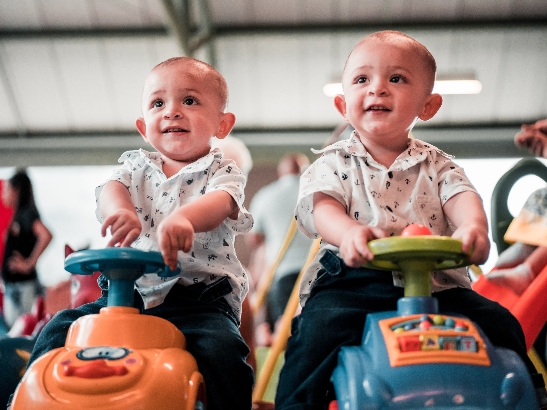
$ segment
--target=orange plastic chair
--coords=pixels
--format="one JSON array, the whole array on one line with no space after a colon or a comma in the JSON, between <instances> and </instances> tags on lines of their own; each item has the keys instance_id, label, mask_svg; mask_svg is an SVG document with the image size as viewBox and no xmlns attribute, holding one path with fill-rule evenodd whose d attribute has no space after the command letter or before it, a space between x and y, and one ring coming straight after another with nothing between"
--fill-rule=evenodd
<instances>
[{"instance_id":1,"label":"orange plastic chair","mask_svg":"<svg viewBox=\"0 0 547 410\"><path fill-rule=\"evenodd\" d=\"M546 266L522 295L518 295L509 288L495 284L489 281L481 274L472 286L475 291L484 296L499 303L510 311L520 323L526 339L526 346L529 351L529 356L547 380L547 374L541 361L537 358L537 354L532 347L540 332L547 322L547 268ZM507 206L507 201L512 188L521 177L528 175L535 175L547 182L547 167L540 161L534 158L526 158L521 160L501 177L494 188L492 195L491 208L491 222L492 236L499 254L510 245L504 240L504 235L513 218Z\"/></svg>"},{"instance_id":2,"label":"orange plastic chair","mask_svg":"<svg viewBox=\"0 0 547 410\"><path fill-rule=\"evenodd\" d=\"M487 280L482 274L479 278L473 285L473 289L482 295L492 300L496 301L509 310L517 319L521 324L526 340L526 345L527 349L531 348L542 328L547 322L547 266L535 279L522 295L518 295L509 288L495 284Z\"/></svg>"}]
</instances>

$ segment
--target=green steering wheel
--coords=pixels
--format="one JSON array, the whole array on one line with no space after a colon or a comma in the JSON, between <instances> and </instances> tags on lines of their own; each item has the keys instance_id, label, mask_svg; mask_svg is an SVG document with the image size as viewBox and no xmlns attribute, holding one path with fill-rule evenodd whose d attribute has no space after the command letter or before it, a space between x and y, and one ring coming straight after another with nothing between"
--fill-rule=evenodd
<instances>
[{"instance_id":1,"label":"green steering wheel","mask_svg":"<svg viewBox=\"0 0 547 410\"><path fill-rule=\"evenodd\" d=\"M364 265L369 268L393 271L401 271L405 278L405 296L431 296L431 285L430 276L433 271L457 268L469 265L468 255L463 252L461 241L449 237L430 235L422 236L392 237L373 240L367 244L374 255L374 259Z\"/></svg>"}]
</instances>

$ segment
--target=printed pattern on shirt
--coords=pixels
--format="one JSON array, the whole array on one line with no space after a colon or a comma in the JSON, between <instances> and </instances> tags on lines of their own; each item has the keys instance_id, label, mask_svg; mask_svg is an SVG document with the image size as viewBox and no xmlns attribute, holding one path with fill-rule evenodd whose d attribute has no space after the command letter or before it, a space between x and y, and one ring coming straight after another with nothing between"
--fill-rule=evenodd
<instances>
[{"instance_id":1,"label":"printed pattern on shirt","mask_svg":"<svg viewBox=\"0 0 547 410\"><path fill-rule=\"evenodd\" d=\"M146 309L161 304L174 284L190 285L201 282L209 284L226 275L232 287L232 293L226 298L235 315L239 317L241 313L241 304L248 290L248 279L244 269L236 256L234 245L235 235L249 231L252 226L252 218L243 205L244 197L245 177L232 160L223 160L221 150L215 149L206 156L186 166L175 175L167 179L162 170L162 163L159 153L142 150L124 152L118 161L124 164L115 170L111 177L96 189L97 201L105 183L112 180L118 181L127 187L142 225L141 234L131 247L146 250L158 250L156 235L159 224L177 208L192 201L208 192L222 190L230 194L240 208L236 221L228 218L218 227L211 231L195 234L193 247L189 253L179 251L178 258L181 265L181 275L171 278L161 278L155 274L147 274L137 280L136 287L143 299ZM97 205L96 214L101 223L103 218Z\"/></svg>"},{"instance_id":2,"label":"printed pattern on shirt","mask_svg":"<svg viewBox=\"0 0 547 410\"><path fill-rule=\"evenodd\" d=\"M375 161L365 148L354 131L349 139L337 142L321 150L313 152L322 154L302 176L298 203L295 211L299 227L308 237L319 238L313 219L313 193L322 192L333 197L345 206L347 214L363 224L379 227L390 236L399 235L404 228L413 222L427 225L434 234L450 236L454 229L441 208L452 196L465 191L477 192L466 176L462 168L453 162L451 157L435 147L416 139L409 139L408 148L387 168ZM437 291L456 286L470 287L465 268L443 272L435 272L433 279L433 290ZM304 304L321 266L318 261L327 248L339 251L336 247L323 243L320 251L305 274L301 286L301 302ZM394 284L402 286L402 276L394 272Z\"/></svg>"}]
</instances>

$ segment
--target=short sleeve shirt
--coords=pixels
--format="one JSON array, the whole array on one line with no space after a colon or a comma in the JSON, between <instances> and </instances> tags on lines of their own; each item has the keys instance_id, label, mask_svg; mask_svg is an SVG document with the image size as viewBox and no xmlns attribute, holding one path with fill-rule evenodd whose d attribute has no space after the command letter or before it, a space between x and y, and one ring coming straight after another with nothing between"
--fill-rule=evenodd
<instances>
[{"instance_id":1,"label":"short sleeve shirt","mask_svg":"<svg viewBox=\"0 0 547 410\"><path fill-rule=\"evenodd\" d=\"M235 234L249 232L252 226L252 218L243 205L246 179L233 160L224 160L220 150L214 149L207 155L181 169L177 174L168 179L162 170L162 161L159 153L142 150L128 151L120 157L119 162L123 163L104 184L96 188L97 201L105 183L112 180L122 182L128 189L142 226L142 233L131 247L146 250L158 250L156 234L158 225L175 209L194 200L205 193L220 190L228 192L240 207L237 219L226 218L221 225L210 231L195 234L193 246L190 252L179 251L178 256L182 271L178 276L170 278L162 278L155 274L145 274L136 281L136 288L142 297L146 308L151 308L162 303L169 291L175 284L190 285L201 282L209 285L224 276L228 277L233 291L226 298L235 315L241 317L241 304L248 291L248 277L236 254L234 246ZM96 215L100 223L104 220L97 205Z\"/></svg>"},{"instance_id":2,"label":"short sleeve shirt","mask_svg":"<svg viewBox=\"0 0 547 410\"><path fill-rule=\"evenodd\" d=\"M313 222L313 194L318 191L331 196L345 206L347 215L363 224L381 228L389 236L399 235L407 225L417 223L428 226L434 235L450 236L455 229L443 212L443 206L452 196L465 191L477 192L466 176L462 168L453 162L451 157L435 147L416 139L409 139L407 149L398 156L392 165L388 168L376 162L368 152L354 131L348 139L337 142L319 151L313 152L323 154L302 174L299 197L295 212L299 229L312 239L320 237ZM432 279L432 288L433 292L454 287L470 287L470 282L465 268L435 272ZM317 255L304 275L300 289L301 305L305 303L321 266L318 261L328 248L338 253L338 247L323 242ZM401 273L393 272L394 285L403 286L404 282Z\"/></svg>"}]
</instances>

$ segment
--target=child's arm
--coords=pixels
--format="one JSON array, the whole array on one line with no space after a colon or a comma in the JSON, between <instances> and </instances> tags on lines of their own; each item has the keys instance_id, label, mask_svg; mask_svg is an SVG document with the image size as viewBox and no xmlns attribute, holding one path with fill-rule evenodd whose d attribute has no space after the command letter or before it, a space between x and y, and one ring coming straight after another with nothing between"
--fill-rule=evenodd
<instances>
[{"instance_id":1,"label":"child's arm","mask_svg":"<svg viewBox=\"0 0 547 410\"><path fill-rule=\"evenodd\" d=\"M218 227L228 216L236 220L239 209L236 202L227 191L219 190L207 193L194 201L178 208L161 222L158 227L158 245L166 264L171 270L175 270L177 265L177 255L178 249L188 253L192 247L195 232L206 232Z\"/></svg>"},{"instance_id":2,"label":"child's arm","mask_svg":"<svg viewBox=\"0 0 547 410\"><path fill-rule=\"evenodd\" d=\"M132 242L138 238L142 228L128 190L121 182L115 181L109 181L104 186L100 194L99 201L100 210L105 219L101 227L101 233L103 237L106 236L107 229L110 228L112 236L107 245L109 247L117 245L124 247L130 246Z\"/></svg>"},{"instance_id":3,"label":"child's arm","mask_svg":"<svg viewBox=\"0 0 547 410\"><path fill-rule=\"evenodd\" d=\"M490 248L490 243L488 237L488 224L486 215L480 197L475 193L470 191L466 191L457 194L448 200L444 205L443 210L452 223L456 226L456 230L451 237L462 240L462 250L467 253L471 251L470 261L474 264L480 264L485 262L488 257Z\"/></svg>"},{"instance_id":4,"label":"child's arm","mask_svg":"<svg viewBox=\"0 0 547 410\"><path fill-rule=\"evenodd\" d=\"M365 225L349 217L346 213L345 206L332 197L326 194L318 192L314 194L313 216L316 228L322 239L331 244L339 247L341 256L346 264L351 267L360 267L366 262L373 259L373 255L367 245L370 240L386 237L385 233L381 229Z\"/></svg>"}]
</instances>

